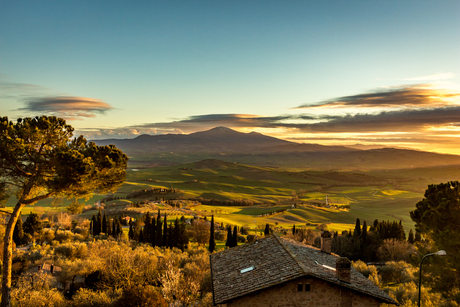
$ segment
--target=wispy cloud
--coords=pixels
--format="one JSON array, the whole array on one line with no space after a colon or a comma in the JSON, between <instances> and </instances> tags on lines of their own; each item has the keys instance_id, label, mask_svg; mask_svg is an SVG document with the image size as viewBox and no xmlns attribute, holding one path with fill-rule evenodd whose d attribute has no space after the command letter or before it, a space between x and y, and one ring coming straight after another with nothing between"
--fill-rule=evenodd
<instances>
[{"instance_id":1,"label":"wispy cloud","mask_svg":"<svg viewBox=\"0 0 460 307\"><path fill-rule=\"evenodd\" d=\"M413 81L435 81L451 79L455 78L456 75L453 73L437 73L439 74L434 74L430 75L407 78L406 78L402 80Z\"/></svg>"},{"instance_id":2,"label":"wispy cloud","mask_svg":"<svg viewBox=\"0 0 460 307\"><path fill-rule=\"evenodd\" d=\"M304 104L294 108L295 109L328 108L346 107L363 108L409 108L422 107L427 108L442 107L459 104L460 94L450 91L435 88L429 84L421 84L419 85L408 85L388 88L375 90L368 93L340 97L312 104Z\"/></svg>"},{"instance_id":3,"label":"wispy cloud","mask_svg":"<svg viewBox=\"0 0 460 307\"><path fill-rule=\"evenodd\" d=\"M36 113L54 115L70 120L94 117L98 114L102 114L113 108L108 104L98 99L82 97L77 97L62 96L58 97L32 98L26 101L26 106L17 110L22 111L27 111Z\"/></svg>"}]
</instances>

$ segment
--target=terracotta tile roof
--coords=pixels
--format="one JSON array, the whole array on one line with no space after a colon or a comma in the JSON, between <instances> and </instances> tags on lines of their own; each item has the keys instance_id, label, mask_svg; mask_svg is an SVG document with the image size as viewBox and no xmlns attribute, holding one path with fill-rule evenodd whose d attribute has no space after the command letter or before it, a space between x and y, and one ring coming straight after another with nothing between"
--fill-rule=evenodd
<instances>
[{"instance_id":1,"label":"terracotta tile roof","mask_svg":"<svg viewBox=\"0 0 460 307\"><path fill-rule=\"evenodd\" d=\"M335 271L337 255L325 253L319 249L291 240L272 235L247 244L210 255L214 300L216 304L224 303L238 297L304 276L312 276L371 296L385 303L398 304L394 300L360 273L353 268L351 270L351 283L342 282L338 279ZM248 268L247 272L240 272Z\"/></svg>"}]
</instances>

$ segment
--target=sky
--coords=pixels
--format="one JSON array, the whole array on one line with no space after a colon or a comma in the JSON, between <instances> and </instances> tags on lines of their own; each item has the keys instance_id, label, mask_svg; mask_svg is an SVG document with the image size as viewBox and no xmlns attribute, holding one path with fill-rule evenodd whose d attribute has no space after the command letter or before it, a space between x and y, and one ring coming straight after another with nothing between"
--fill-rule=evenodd
<instances>
[{"instance_id":1,"label":"sky","mask_svg":"<svg viewBox=\"0 0 460 307\"><path fill-rule=\"evenodd\" d=\"M460 155L460 0L316 1L273 1L269 0L235 1L24 1L0 1L0 115L12 119L45 115L62 117L75 128L75 135L83 134L87 139L133 138L141 134L190 133L223 126L243 132L254 131L295 142L329 145L363 145L407 148Z\"/></svg>"}]
</instances>

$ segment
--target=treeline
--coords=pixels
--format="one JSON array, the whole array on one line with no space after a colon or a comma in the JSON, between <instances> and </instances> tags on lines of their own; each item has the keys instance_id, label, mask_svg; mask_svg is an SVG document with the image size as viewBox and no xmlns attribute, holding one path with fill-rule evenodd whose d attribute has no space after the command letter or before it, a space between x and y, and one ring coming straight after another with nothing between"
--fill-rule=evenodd
<instances>
[{"instance_id":1,"label":"treeline","mask_svg":"<svg viewBox=\"0 0 460 307\"><path fill-rule=\"evenodd\" d=\"M362 260L368 262L374 261L403 260L408 261L413 248L412 244L422 239L417 232L414 237L412 229L409 234L409 239L406 240L406 236L401 221L381 221L375 220L372 225L368 228L366 221L363 222L362 227L359 219L357 218L354 231L344 231L341 236L336 232L333 233L332 246L332 252L353 260Z\"/></svg>"},{"instance_id":2,"label":"treeline","mask_svg":"<svg viewBox=\"0 0 460 307\"><path fill-rule=\"evenodd\" d=\"M101 203L114 200L121 199L130 199L139 197L144 196L160 195L171 194L175 194L180 193L180 190L172 188L151 188L149 189L145 189L137 190L127 194L125 197L121 196L109 195L104 198L100 201Z\"/></svg>"},{"instance_id":3,"label":"treeline","mask_svg":"<svg viewBox=\"0 0 460 307\"><path fill-rule=\"evenodd\" d=\"M288 208L283 208L281 209L277 209L270 212L265 213L261 214L262 217L276 214L282 213L286 211L287 209Z\"/></svg>"},{"instance_id":4,"label":"treeline","mask_svg":"<svg viewBox=\"0 0 460 307\"><path fill-rule=\"evenodd\" d=\"M262 203L252 201L247 199L227 200L207 199L205 199L201 197L194 199L189 199L193 201L197 201L204 205L217 206L246 206L261 205Z\"/></svg>"},{"instance_id":5,"label":"treeline","mask_svg":"<svg viewBox=\"0 0 460 307\"><path fill-rule=\"evenodd\" d=\"M143 243L150 243L153 247L157 246L159 247L178 248L183 251L188 246L189 240L186 231L185 219L182 215L181 219L176 218L174 222L168 223L166 212L162 221L160 210L159 209L156 217L151 217L149 212L134 221L130 220L129 224L130 226L128 236L131 239ZM141 224L143 220L144 226L142 229Z\"/></svg>"},{"instance_id":6,"label":"treeline","mask_svg":"<svg viewBox=\"0 0 460 307\"><path fill-rule=\"evenodd\" d=\"M99 235L102 233L115 238L119 236L119 235L123 233L122 227L126 222L123 215L120 215L117 219L116 217L111 220L108 220L104 210L103 217L100 209L97 215L97 216L93 215L90 224L90 233L93 235Z\"/></svg>"}]
</instances>

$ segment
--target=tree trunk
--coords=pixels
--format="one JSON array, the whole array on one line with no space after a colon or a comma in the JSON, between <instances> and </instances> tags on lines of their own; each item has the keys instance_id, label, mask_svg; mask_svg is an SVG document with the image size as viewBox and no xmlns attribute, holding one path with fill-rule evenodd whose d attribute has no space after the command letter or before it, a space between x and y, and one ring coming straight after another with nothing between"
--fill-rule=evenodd
<instances>
[{"instance_id":1,"label":"tree trunk","mask_svg":"<svg viewBox=\"0 0 460 307\"><path fill-rule=\"evenodd\" d=\"M2 288L2 296L1 307L9 307L11 304L10 300L11 298L11 290L12 260L12 256L13 236L14 228L19 217L22 209L25 205L18 202L15 207L11 215L5 231L4 243L3 250L3 265Z\"/></svg>"}]
</instances>

